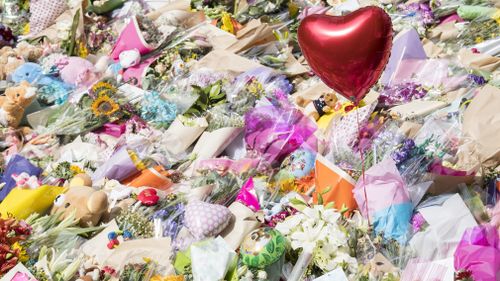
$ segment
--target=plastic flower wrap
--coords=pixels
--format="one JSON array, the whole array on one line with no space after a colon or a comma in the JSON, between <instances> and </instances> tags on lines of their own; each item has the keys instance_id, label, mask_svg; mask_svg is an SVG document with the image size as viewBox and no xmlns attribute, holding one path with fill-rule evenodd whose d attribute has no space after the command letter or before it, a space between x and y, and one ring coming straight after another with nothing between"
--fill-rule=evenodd
<instances>
[{"instance_id":1,"label":"plastic flower wrap","mask_svg":"<svg viewBox=\"0 0 500 281\"><path fill-rule=\"evenodd\" d=\"M226 94L223 89L223 81L218 81L203 88L192 84L193 91L198 97L194 104L184 113L184 116L191 117L200 117L205 115L207 110L217 105L224 104L226 101Z\"/></svg>"},{"instance_id":2,"label":"plastic flower wrap","mask_svg":"<svg viewBox=\"0 0 500 281\"><path fill-rule=\"evenodd\" d=\"M273 106L262 106L249 111L245 116L245 139L248 149L252 150L269 163L280 162L285 157L305 143L311 144L315 148L315 139L313 135L316 130L315 124L297 109L293 108L280 108Z\"/></svg>"},{"instance_id":3,"label":"plastic flower wrap","mask_svg":"<svg viewBox=\"0 0 500 281\"><path fill-rule=\"evenodd\" d=\"M193 186L195 188L201 188L205 186L212 185L213 187L207 196L206 201L216 204L225 205L229 205L237 196L241 187L241 183L238 177L234 173L229 173L222 175L216 171L204 170L200 172L200 176L194 179Z\"/></svg>"},{"instance_id":4,"label":"plastic flower wrap","mask_svg":"<svg viewBox=\"0 0 500 281\"><path fill-rule=\"evenodd\" d=\"M465 270L470 271L473 279L474 280L494 281L498 279L498 275L500 271L500 243L498 231L494 227L487 225L467 229L463 235L462 239L455 250L454 258L454 264L457 271Z\"/></svg>"}]
</instances>

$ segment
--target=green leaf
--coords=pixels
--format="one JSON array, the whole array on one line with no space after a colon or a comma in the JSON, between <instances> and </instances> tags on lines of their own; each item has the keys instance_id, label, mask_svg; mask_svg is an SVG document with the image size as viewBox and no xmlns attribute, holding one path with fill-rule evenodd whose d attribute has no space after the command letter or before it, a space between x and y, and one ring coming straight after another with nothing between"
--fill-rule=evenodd
<instances>
[{"instance_id":1,"label":"green leaf","mask_svg":"<svg viewBox=\"0 0 500 281\"><path fill-rule=\"evenodd\" d=\"M326 194L332 190L332 186L327 186L327 188L323 191L320 192L322 196L323 195Z\"/></svg>"},{"instance_id":2,"label":"green leaf","mask_svg":"<svg viewBox=\"0 0 500 281\"><path fill-rule=\"evenodd\" d=\"M294 205L302 205L306 206L306 203L301 200L296 198L291 198L289 202Z\"/></svg>"},{"instance_id":3,"label":"green leaf","mask_svg":"<svg viewBox=\"0 0 500 281\"><path fill-rule=\"evenodd\" d=\"M328 205L325 206L325 209L329 209L334 207L334 202L330 202L326 204Z\"/></svg>"}]
</instances>

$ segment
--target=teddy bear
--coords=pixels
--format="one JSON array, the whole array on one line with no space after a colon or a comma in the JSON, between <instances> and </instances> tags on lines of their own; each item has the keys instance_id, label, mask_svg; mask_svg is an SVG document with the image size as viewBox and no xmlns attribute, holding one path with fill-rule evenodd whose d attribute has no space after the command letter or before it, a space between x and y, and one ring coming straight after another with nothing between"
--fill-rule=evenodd
<instances>
[{"instance_id":1,"label":"teddy bear","mask_svg":"<svg viewBox=\"0 0 500 281\"><path fill-rule=\"evenodd\" d=\"M25 41L20 41L13 50L15 51L18 56L23 58L25 61L34 62L41 58L43 54L43 48L38 46L33 45Z\"/></svg>"},{"instance_id":2,"label":"teddy bear","mask_svg":"<svg viewBox=\"0 0 500 281\"><path fill-rule=\"evenodd\" d=\"M32 62L37 60L41 57L43 53L43 49L35 46L24 41L17 44L15 48L9 47L11 46L6 46L0 49L0 80L6 80L7 76L11 74L20 66L26 62Z\"/></svg>"},{"instance_id":3,"label":"teddy bear","mask_svg":"<svg viewBox=\"0 0 500 281\"><path fill-rule=\"evenodd\" d=\"M5 91L5 96L0 96L0 124L6 127L10 127L17 128L19 125L24 114L25 109L29 106L34 99L36 94L36 88L31 86L27 81L22 81L19 86L8 87Z\"/></svg>"},{"instance_id":4,"label":"teddy bear","mask_svg":"<svg viewBox=\"0 0 500 281\"><path fill-rule=\"evenodd\" d=\"M25 63L24 59L23 58L18 56L16 52L10 47L3 47L0 51L0 80L6 80L8 75L12 74L18 67Z\"/></svg>"},{"instance_id":5,"label":"teddy bear","mask_svg":"<svg viewBox=\"0 0 500 281\"><path fill-rule=\"evenodd\" d=\"M305 114L310 117L314 118L314 120L318 120L322 116L334 110L337 106L338 99L336 95L332 93L326 93L320 96L319 98L308 103L305 108Z\"/></svg>"},{"instance_id":6,"label":"teddy bear","mask_svg":"<svg viewBox=\"0 0 500 281\"><path fill-rule=\"evenodd\" d=\"M79 221L79 225L83 227L95 226L98 225L102 217L108 208L108 199L107 194L103 191L94 190L92 187L92 181L89 175L83 174L77 174L69 183L67 192L58 196L55 200L51 212L53 214L61 212L63 219L68 217L75 211L75 216Z\"/></svg>"}]
</instances>

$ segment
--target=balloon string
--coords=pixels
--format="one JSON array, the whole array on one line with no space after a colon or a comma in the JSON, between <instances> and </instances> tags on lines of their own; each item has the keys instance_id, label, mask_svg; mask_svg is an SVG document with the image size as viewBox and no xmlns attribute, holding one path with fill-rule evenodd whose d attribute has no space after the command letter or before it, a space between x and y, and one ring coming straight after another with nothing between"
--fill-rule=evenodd
<instances>
[{"instance_id":1,"label":"balloon string","mask_svg":"<svg viewBox=\"0 0 500 281\"><path fill-rule=\"evenodd\" d=\"M365 209L367 216L368 221L368 225L371 226L369 210L368 205L368 201L366 188L365 175L365 160L361 147L362 146L358 147L361 159L362 179L363 188L365 203ZM358 138L360 137L361 129L361 127L359 117L359 106L357 110L356 108L356 115L358 131Z\"/></svg>"}]
</instances>

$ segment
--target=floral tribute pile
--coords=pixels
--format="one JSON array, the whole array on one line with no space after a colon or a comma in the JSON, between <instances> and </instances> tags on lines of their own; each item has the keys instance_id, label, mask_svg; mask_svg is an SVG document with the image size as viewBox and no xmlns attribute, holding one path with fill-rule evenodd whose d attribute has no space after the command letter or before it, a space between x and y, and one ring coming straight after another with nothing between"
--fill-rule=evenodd
<instances>
[{"instance_id":1,"label":"floral tribute pile","mask_svg":"<svg viewBox=\"0 0 500 281\"><path fill-rule=\"evenodd\" d=\"M499 281L500 266L500 3L493 0L440 0L436 1L374 0L168 0L2 0L0 4L0 279L10 281L99 281L103 280L194 281L326 281ZM300 28L305 19L330 17L352 23L353 12L369 6L386 13L392 26L390 56L377 82L361 100L348 99L322 82L323 73L313 71L306 58ZM340 63L335 69L356 69L372 66L353 63L348 67ZM329 55L341 50L308 45ZM351 50L370 46L366 40Z\"/></svg>"}]
</instances>

